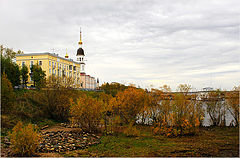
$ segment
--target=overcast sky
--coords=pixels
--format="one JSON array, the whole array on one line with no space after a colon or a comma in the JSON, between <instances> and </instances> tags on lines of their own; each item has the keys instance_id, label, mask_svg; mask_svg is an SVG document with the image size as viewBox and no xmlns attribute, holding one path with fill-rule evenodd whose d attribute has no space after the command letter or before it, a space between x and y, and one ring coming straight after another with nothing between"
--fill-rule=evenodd
<instances>
[{"instance_id":1,"label":"overcast sky","mask_svg":"<svg viewBox=\"0 0 240 158\"><path fill-rule=\"evenodd\" d=\"M82 28L83 49L85 50L86 66L86 73L100 79L100 83L107 82L133 83L147 89L151 85L158 87L166 84L171 86L174 91L178 84L187 83L200 90L204 87L210 86L216 88L231 89L235 86L240 84L240 1L236 0L130 0L29 0L0 0L0 44L15 50L21 49L24 53L51 52L53 48L60 56L64 56L66 52L66 47L70 58L76 59L76 53L78 48L79 34L79 27Z\"/></svg>"}]
</instances>

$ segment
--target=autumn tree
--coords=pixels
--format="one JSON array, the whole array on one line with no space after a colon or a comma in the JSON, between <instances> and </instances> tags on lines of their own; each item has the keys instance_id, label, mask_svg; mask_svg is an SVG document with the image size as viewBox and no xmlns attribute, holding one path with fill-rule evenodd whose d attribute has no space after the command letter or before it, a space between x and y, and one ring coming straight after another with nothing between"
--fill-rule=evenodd
<instances>
[{"instance_id":1,"label":"autumn tree","mask_svg":"<svg viewBox=\"0 0 240 158\"><path fill-rule=\"evenodd\" d=\"M210 120L213 126L217 126L221 125L224 117L225 119L224 107L225 105L222 99L222 97L223 93L218 89L219 90L213 91L208 92L208 95L206 103L206 110L210 117Z\"/></svg>"},{"instance_id":2,"label":"autumn tree","mask_svg":"<svg viewBox=\"0 0 240 158\"><path fill-rule=\"evenodd\" d=\"M14 104L15 95L13 90L11 82L9 81L6 74L4 72L1 77L1 109L3 113L7 112L11 110Z\"/></svg>"},{"instance_id":3,"label":"autumn tree","mask_svg":"<svg viewBox=\"0 0 240 158\"><path fill-rule=\"evenodd\" d=\"M136 123L137 116L140 112L144 106L150 103L149 97L143 89L138 89L133 87L129 87L129 88L123 91L119 91L115 98L114 97L112 101L114 112L114 113L120 116L122 122L126 124L128 124L132 122Z\"/></svg>"},{"instance_id":4,"label":"autumn tree","mask_svg":"<svg viewBox=\"0 0 240 158\"><path fill-rule=\"evenodd\" d=\"M98 99L99 100L102 102L102 111L101 124L105 125L104 126L104 131L106 134L113 133L113 118L114 120L113 110L112 106L110 102L112 98L112 95L107 94L103 93L100 93Z\"/></svg>"},{"instance_id":5,"label":"autumn tree","mask_svg":"<svg viewBox=\"0 0 240 158\"><path fill-rule=\"evenodd\" d=\"M119 91L123 91L129 87L119 83L114 83L108 84L110 83L106 83L104 84L99 88L102 90L107 94L111 94L114 98L116 96Z\"/></svg>"},{"instance_id":6,"label":"autumn tree","mask_svg":"<svg viewBox=\"0 0 240 158\"><path fill-rule=\"evenodd\" d=\"M67 121L69 117L70 100L70 96L72 98L77 98L76 94L73 89L68 88L68 84L66 83L68 80L65 81L63 78L54 76L51 76L47 79L46 84L46 85L43 91L42 90L43 95L42 99L45 104L44 108L43 109L48 117L52 119L64 121Z\"/></svg>"},{"instance_id":7,"label":"autumn tree","mask_svg":"<svg viewBox=\"0 0 240 158\"><path fill-rule=\"evenodd\" d=\"M191 85L181 84L178 87L178 88L176 93L172 93L166 92L170 90L166 90L162 89L166 93L162 93L162 97L159 99L163 99L164 100L159 103L159 111L158 120L154 129L154 133L157 134L162 134L168 136L175 136L189 134L195 134L200 124L200 120L198 119L202 118L203 113L202 111L201 102L197 101L196 96L195 94L189 93L191 89Z\"/></svg>"},{"instance_id":8,"label":"autumn tree","mask_svg":"<svg viewBox=\"0 0 240 158\"><path fill-rule=\"evenodd\" d=\"M151 107L150 106L152 113L151 111L153 122L154 123L159 123L163 121L166 117L167 113L168 115L171 109L171 88L169 86L165 85L161 87L159 88L161 89L152 89L151 91L151 95L153 100L152 104L153 103Z\"/></svg>"},{"instance_id":9,"label":"autumn tree","mask_svg":"<svg viewBox=\"0 0 240 158\"><path fill-rule=\"evenodd\" d=\"M20 71L21 75L22 83L23 86L26 86L27 85L28 77L28 67L25 65L23 65Z\"/></svg>"},{"instance_id":10,"label":"autumn tree","mask_svg":"<svg viewBox=\"0 0 240 158\"><path fill-rule=\"evenodd\" d=\"M45 75L45 71L42 70L41 66L37 65L32 65L31 69L31 73L32 79L34 82L34 87L35 85L37 89L39 89L44 86L45 79L46 73Z\"/></svg>"},{"instance_id":11,"label":"autumn tree","mask_svg":"<svg viewBox=\"0 0 240 158\"><path fill-rule=\"evenodd\" d=\"M238 87L234 87L233 91L227 92L226 94L227 108L229 112L230 112L233 117L235 121L235 125L238 126L239 126L239 113L240 109L239 104L240 106L239 100L240 94L239 96L240 86Z\"/></svg>"},{"instance_id":12,"label":"autumn tree","mask_svg":"<svg viewBox=\"0 0 240 158\"><path fill-rule=\"evenodd\" d=\"M181 83L178 87L178 92L180 93L175 94L175 96L173 106L173 117L175 120L175 125L177 125L180 130L181 134L184 134L184 132L196 132L194 131L190 131L191 129L195 130L194 126L195 127L198 127L200 124L200 118L202 119L203 112L202 111L202 106L201 102L197 101L196 96L197 98L196 94L194 94L190 93L191 87L190 85L182 84ZM189 127L187 127L181 126L185 124L189 125ZM185 128L189 128L188 131L184 131L187 129Z\"/></svg>"},{"instance_id":13,"label":"autumn tree","mask_svg":"<svg viewBox=\"0 0 240 158\"><path fill-rule=\"evenodd\" d=\"M23 54L23 51L19 50L16 52L12 49L10 48L6 48L2 46L4 45L0 45L0 49L1 55L2 55L6 58L9 58L11 60L15 58L16 56L16 54Z\"/></svg>"},{"instance_id":14,"label":"autumn tree","mask_svg":"<svg viewBox=\"0 0 240 158\"><path fill-rule=\"evenodd\" d=\"M73 100L71 100L70 113L71 118L70 119L72 123L77 123L81 125L82 129L86 130L84 131L94 132L99 131L101 116L102 118L102 112L103 102L101 101L86 95L83 95L77 99L75 103Z\"/></svg>"},{"instance_id":15,"label":"autumn tree","mask_svg":"<svg viewBox=\"0 0 240 158\"><path fill-rule=\"evenodd\" d=\"M1 74L5 73L8 77L8 78L12 84L12 86L16 86L20 85L20 73L19 66L13 62L11 61L13 60L9 57L3 56L1 53Z\"/></svg>"}]
</instances>

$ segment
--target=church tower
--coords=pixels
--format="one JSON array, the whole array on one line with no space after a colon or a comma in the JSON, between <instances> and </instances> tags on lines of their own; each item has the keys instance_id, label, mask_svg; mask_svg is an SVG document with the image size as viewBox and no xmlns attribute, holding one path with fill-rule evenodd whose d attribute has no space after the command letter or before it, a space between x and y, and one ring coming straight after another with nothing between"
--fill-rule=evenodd
<instances>
[{"instance_id":1,"label":"church tower","mask_svg":"<svg viewBox=\"0 0 240 158\"><path fill-rule=\"evenodd\" d=\"M78 48L77 53L76 57L77 55L77 60L80 64L81 66L80 73L85 73L85 67L84 58L85 54L84 56L84 50L82 48L82 42L81 31L81 27L80 30L80 41L78 42L79 46L79 50Z\"/></svg>"},{"instance_id":2,"label":"church tower","mask_svg":"<svg viewBox=\"0 0 240 158\"><path fill-rule=\"evenodd\" d=\"M97 78L97 82L96 89L99 89L99 78Z\"/></svg>"}]
</instances>

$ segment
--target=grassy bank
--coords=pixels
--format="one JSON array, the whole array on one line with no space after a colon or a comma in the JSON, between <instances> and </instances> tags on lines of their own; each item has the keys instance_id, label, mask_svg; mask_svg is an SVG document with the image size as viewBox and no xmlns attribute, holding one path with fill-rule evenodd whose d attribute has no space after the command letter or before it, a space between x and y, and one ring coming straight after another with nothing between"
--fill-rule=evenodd
<instances>
[{"instance_id":1,"label":"grassy bank","mask_svg":"<svg viewBox=\"0 0 240 158\"><path fill-rule=\"evenodd\" d=\"M83 150L78 150L65 153L62 153L61 156L106 156L116 157L143 156L159 156L157 157L166 156L211 156L232 157L239 156L239 128L227 127L201 128L199 134L195 136L186 136L175 138L168 138L161 136L156 136L152 135L150 130L146 127L142 127L141 134L139 137L127 137L123 135L113 136L103 136L101 139L101 143L95 146L92 146L87 149Z\"/></svg>"}]
</instances>

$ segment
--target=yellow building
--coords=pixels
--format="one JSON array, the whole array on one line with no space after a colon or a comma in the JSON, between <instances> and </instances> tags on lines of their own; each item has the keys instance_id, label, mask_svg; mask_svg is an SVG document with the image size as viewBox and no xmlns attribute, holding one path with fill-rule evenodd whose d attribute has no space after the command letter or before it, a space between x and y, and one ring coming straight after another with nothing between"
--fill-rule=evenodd
<instances>
[{"instance_id":1,"label":"yellow building","mask_svg":"<svg viewBox=\"0 0 240 158\"><path fill-rule=\"evenodd\" d=\"M47 80L51 75L57 76L62 78L65 83L69 81L70 78L71 83L71 87L76 88L91 89L95 89L97 88L97 84L95 78L85 74L85 63L84 56L85 56L83 48L82 50L81 30L80 32L80 41L77 43L79 44L79 48L77 51L76 58L77 56L77 61L73 61L72 59L69 59L67 53L65 57L65 58L58 56L58 54L45 52L47 53L41 53L21 54L17 54L16 57L16 62L19 66L20 68L24 65L28 66L29 72L29 77L27 86L32 86L34 83L31 77L31 66L37 64L41 67L43 71L45 71L46 76Z\"/></svg>"},{"instance_id":2,"label":"yellow building","mask_svg":"<svg viewBox=\"0 0 240 158\"><path fill-rule=\"evenodd\" d=\"M66 54L65 58L61 57L56 54L46 53L33 53L29 54L20 54L16 55L16 62L20 67L21 69L22 65L26 65L29 69L30 74L31 74L30 66L37 64L45 71L46 75L47 78L52 75L61 77L65 77L65 79L70 78L74 79L73 80L73 86L77 88L81 88L80 85L81 85L80 80L80 76L81 64L78 62L73 61L72 59L68 59L68 57ZM29 86L33 85L33 82L30 75L28 82L27 86Z\"/></svg>"}]
</instances>

